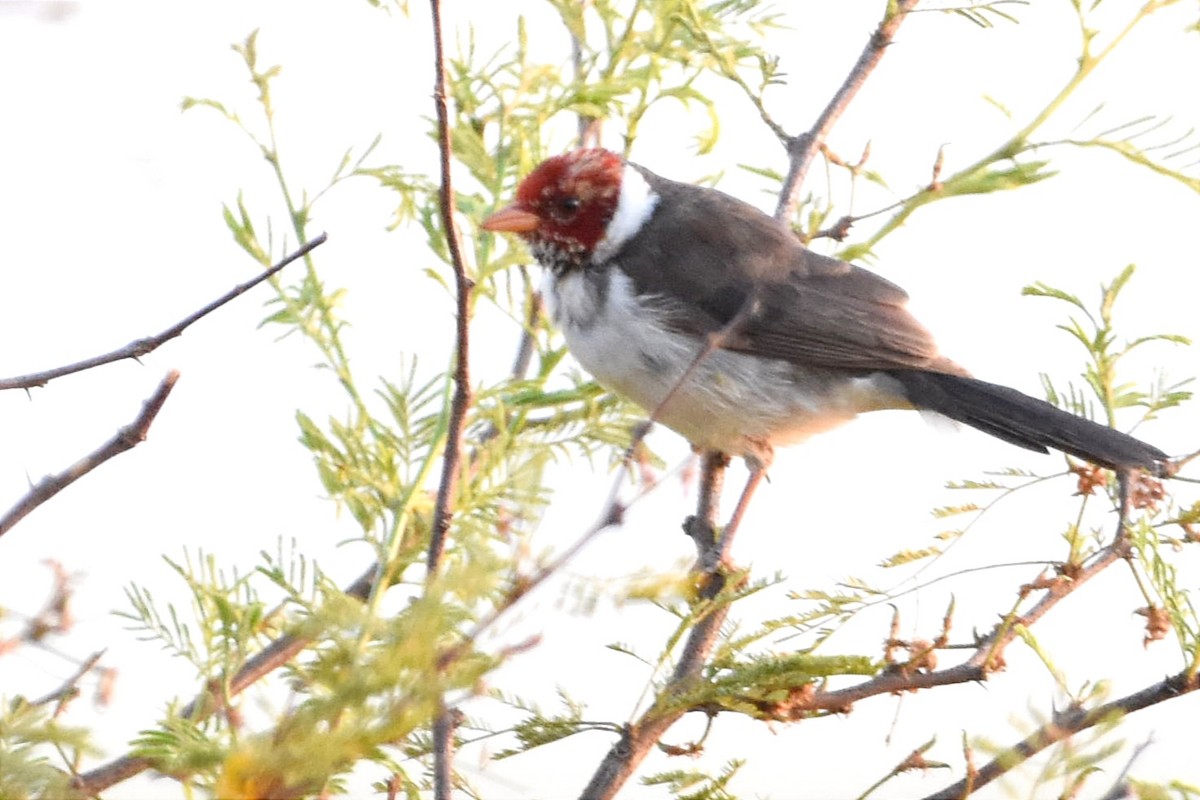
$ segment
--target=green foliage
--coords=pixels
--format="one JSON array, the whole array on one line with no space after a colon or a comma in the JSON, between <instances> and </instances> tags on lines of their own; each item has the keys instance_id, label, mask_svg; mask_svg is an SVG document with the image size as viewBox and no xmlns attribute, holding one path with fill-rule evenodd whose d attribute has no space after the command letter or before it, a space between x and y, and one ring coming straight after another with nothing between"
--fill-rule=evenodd
<instances>
[{"instance_id":1,"label":"green foliage","mask_svg":"<svg viewBox=\"0 0 1200 800\"><path fill-rule=\"evenodd\" d=\"M191 611L182 613L173 605L168 605L165 617L158 609L150 593L134 585L126 590L133 611L120 613L131 623L131 629L142 632L144 639L160 641L166 649L192 663L202 677L211 678L230 673L241 664L259 636L266 621L266 610L247 576L229 575L218 564L214 555L202 553L194 560L187 552L181 564L166 559L169 566L186 582L193 599ZM183 620L194 619L194 627Z\"/></svg>"},{"instance_id":2,"label":"green foliage","mask_svg":"<svg viewBox=\"0 0 1200 800\"><path fill-rule=\"evenodd\" d=\"M1151 389L1141 389L1130 383L1117 383L1117 367L1120 360L1141 346L1155 342L1190 345L1188 338L1174 334L1156 334L1137 337L1118 346L1113 324L1113 309L1120 294L1134 274L1134 265L1128 265L1111 283L1101 287L1101 297L1097 313L1093 314L1078 297L1068 292L1040 283L1024 288L1023 295L1052 298L1068 304L1083 313L1086 323L1073 316L1068 324L1058 326L1076 339L1087 352L1088 363L1084 376L1085 382L1107 413L1109 425L1116 425L1115 411L1124 408L1139 407L1144 409L1141 421L1152 419L1161 411L1175 407L1191 398L1192 393L1184 388L1193 378L1166 384L1165 376L1160 376ZM1073 385L1069 385L1068 395L1064 398L1056 388L1049 376L1042 375L1049 401L1062 405L1075 413L1088 416L1092 409Z\"/></svg>"},{"instance_id":3,"label":"green foliage","mask_svg":"<svg viewBox=\"0 0 1200 800\"><path fill-rule=\"evenodd\" d=\"M743 759L734 759L727 762L717 776L710 776L701 772L689 770L673 770L644 777L641 781L643 785L652 786L658 785L665 786L678 800L737 800L737 796L728 792L728 785L745 763Z\"/></svg>"},{"instance_id":4,"label":"green foliage","mask_svg":"<svg viewBox=\"0 0 1200 800\"><path fill-rule=\"evenodd\" d=\"M553 743L584 731L602 731L619 734L620 726L615 723L586 721L583 716L587 706L570 697L561 687L558 692L559 700L563 710L557 714L545 714L537 704L517 698L509 698L498 692L494 695L507 704L526 712L527 716L512 727L511 732L516 738L518 746L496 752L493 757L498 760L518 755L534 748Z\"/></svg>"},{"instance_id":5,"label":"green foliage","mask_svg":"<svg viewBox=\"0 0 1200 800\"><path fill-rule=\"evenodd\" d=\"M1123 123L1089 137L1044 140L1036 138L1049 122L1059 117L1076 91L1120 46L1127 37L1157 13L1178 0L1153 1L1139 6L1124 18L1123 24L1103 23L1093 18L1101 15L1100 3L1073 2L1079 33L1079 52L1074 71L1058 88L1056 94L1018 130L987 153L949 175L942 175L943 158L940 150L929 158L933 174L930 183L882 210L849 214L856 221L884 214L889 216L867 236L840 248L839 257L850 260L871 256L877 244L908 222L919 209L941 200L964 195L992 193L1025 187L1055 176L1044 154L1057 148L1102 149L1119 153L1133 163L1200 191L1200 180L1186 173L1188 156L1196 147L1192 130L1169 140L1140 146L1136 140L1157 130L1155 126L1143 131L1138 128L1142 121ZM994 17L1017 23L1020 3L982 2L946 9L981 27L990 27ZM829 167L854 173L858 167L827 159ZM1101 30L1112 31L1104 47L1095 47ZM809 226L802 231L807 240L822 232ZM1076 128L1096 115L1099 109L1073 124ZM1004 104L992 101L1008 117ZM1111 138L1121 132L1127 133L1124 139ZM822 218L830 216L831 200Z\"/></svg>"},{"instance_id":6,"label":"green foliage","mask_svg":"<svg viewBox=\"0 0 1200 800\"><path fill-rule=\"evenodd\" d=\"M1200 786L1190 784L1180 781L1174 781L1164 784L1158 784L1146 781L1131 779L1128 783L1132 796L1138 800L1194 800L1200 797Z\"/></svg>"},{"instance_id":7,"label":"green foliage","mask_svg":"<svg viewBox=\"0 0 1200 800\"><path fill-rule=\"evenodd\" d=\"M211 775L221 766L231 740L230 731L221 731L219 727L211 724L197 724L179 713L178 709L172 708L156 728L144 730L134 739L132 751L135 755L152 760L162 773L194 779L198 776Z\"/></svg>"},{"instance_id":8,"label":"green foliage","mask_svg":"<svg viewBox=\"0 0 1200 800\"><path fill-rule=\"evenodd\" d=\"M431 576L426 563L451 412L456 354L448 346L435 364L408 359L396 373L364 378L353 370L338 306L345 290L328 285L311 253L299 277L275 280L264 327L304 339L341 392L341 409L296 409L297 435L325 495L358 526L354 537L378 559L370 592L336 587L294 541L238 571L203 553L168 562L190 594L191 608L161 607L146 588L130 586L128 619L135 630L196 667L206 689L193 709L170 708L160 724L139 734L133 750L191 790L222 797L307 796L344 792L348 774L361 766L391 776L375 789L413 798L428 790L432 723L446 706L486 695L521 713L505 728L476 727L506 742L491 758L509 758L589 730L619 735L627 720L587 719L585 703L561 689L555 711L505 693L499 667L522 654L487 640L499 621L519 604L548 559L531 555L530 536L551 500L550 470L567 459L620 463L641 413L564 366L565 348L540 315L527 253L469 224L506 201L519 177L544 157L608 127L629 153L648 114L666 100L695 110L694 151L707 153L721 134L719 109L708 88L729 81L782 142L793 138L773 116L767 90L784 82L783 62L766 37L789 18L755 0L547 1L561 25L563 48L531 48L525 19L512 20L512 45L482 54L469 24L447 65L458 224L463 228L470 311L496 311L528 358L507 376L472 385L462 472L451 496L446 557ZM897 601L917 579L996 505L1052 477L1011 469L948 484L971 499L933 510L936 521L967 518L960 529L936 533L932 544L869 557L881 570L823 587L795 587L779 574L767 580L733 572L715 599L685 580L655 574L607 587L616 602L649 600L670 619L662 645L646 657L629 644L610 645L645 664L648 686L636 705L657 713L689 711L785 723L827 714L804 706L808 697L831 683L866 680L896 666L885 652L832 652L839 635L875 607ZM296 190L291 158L279 149L273 90L282 68L261 65L257 31L234 47L257 97L248 111L209 98L187 98L183 107L219 114L262 156L279 189L273 204L237 196L221 212L234 242L261 268L290 240L306 241L316 204L338 202L338 189L348 181L371 182L395 209L391 226L422 232L426 251L403 257L423 270L430 297L452 290L451 260L436 178L403 164L378 163L379 134L341 152L323 186ZM834 197L863 180L887 187L885 176L824 150L829 191L804 198L791 222L805 240L829 234L842 214L876 225L842 248L843 257L863 257L928 205L960 197L1022 189L1060 174L1047 154L1055 146L1102 149L1191 187L1194 180L1173 165L1190 139L1145 146L1148 130L1116 128L1090 139L1039 143L1034 136L1113 49L1095 50L1088 19L1096 4L1077 4L1081 34L1078 68L1031 120L964 167L943 177L938 154L930 183L884 209L861 214ZM1187 343L1169 333L1119 340L1113 308L1133 274L1132 266L1103 288L1097 311L1066 290L1036 284L1025 293L1067 303L1073 318L1061 328L1086 350L1084 388L1044 381L1052 402L1115 422L1119 409L1138 409L1140 423L1191 399L1184 381L1137 384L1123 378L1124 356L1150 342ZM1128 531L1148 609L1162 609L1194 674L1200 666L1200 625L1188 594L1178 586L1173 549L1194 546L1200 507L1164 500ZM0 797L51 796L65 785L66 773L49 766L47 747L72 768L83 742L42 710L14 700L0 718ZM266 720L247 725L230 696L235 675L283 634L304 644L284 668L289 700ZM727 621L698 679L681 690L666 691L683 642L698 624L785 585L789 613ZM1112 742L1082 737L1059 749L1034 783L1076 792L1115 751ZM743 763L731 760L715 774L673 769L642 779L687 800L732 798L728 786ZM1101 701L1088 687L1074 694L1046 648L1015 617L1028 603L1022 594L1006 617L1076 706ZM1062 565L1076 568L1105 544L1084 521L1085 493L1076 520L1065 527ZM945 9L980 27L1015 21L1023 3L998 1ZM776 193L785 177L774 166L745 165ZM1194 796L1193 788L1137 786L1149 796ZM1117 33L1117 42L1162 3L1147 3ZM667 754L698 754L703 741ZM976 744L1000 756L1006 747Z\"/></svg>"},{"instance_id":9,"label":"green foliage","mask_svg":"<svg viewBox=\"0 0 1200 800\"><path fill-rule=\"evenodd\" d=\"M1015 15L1004 8L1018 6L1029 5L1028 0L993 0L989 2L973 2L965 6L936 9L942 12L959 15L982 28L992 28L998 20L1014 24L1019 21Z\"/></svg>"},{"instance_id":10,"label":"green foliage","mask_svg":"<svg viewBox=\"0 0 1200 800\"><path fill-rule=\"evenodd\" d=\"M69 797L70 776L54 763L62 761L72 765L78 764L83 756L95 754L88 731L62 724L56 719L57 711L52 703L36 705L19 697L0 702L0 797L21 800L28 798Z\"/></svg>"},{"instance_id":11,"label":"green foliage","mask_svg":"<svg viewBox=\"0 0 1200 800\"><path fill-rule=\"evenodd\" d=\"M744 714L755 719L774 721L794 721L808 715L795 703L827 677L848 675L869 676L879 672L879 664L866 656L819 656L808 653L769 653L739 656L727 651L716 654L709 664L705 682L692 692L671 699L690 708L707 708Z\"/></svg>"}]
</instances>

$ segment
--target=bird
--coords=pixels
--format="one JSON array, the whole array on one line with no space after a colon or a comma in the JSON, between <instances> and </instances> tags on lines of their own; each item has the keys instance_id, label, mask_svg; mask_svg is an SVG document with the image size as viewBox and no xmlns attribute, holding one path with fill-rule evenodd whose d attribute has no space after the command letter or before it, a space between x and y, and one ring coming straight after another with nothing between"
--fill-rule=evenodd
<instances>
[{"instance_id":1,"label":"bird","mask_svg":"<svg viewBox=\"0 0 1200 800\"><path fill-rule=\"evenodd\" d=\"M767 470L777 447L792 445L875 410L912 409L939 414L1028 450L1046 453L1050 448L1119 472L1139 470L1165 476L1170 460L1165 452L1132 436L1068 412L1011 388L981 380L941 353L933 336L906 307L908 296L898 285L864 268L806 248L789 228L752 205L716 189L670 180L603 148L581 148L545 159L519 182L514 200L482 221L483 230L518 234L547 273L542 296L572 355L601 385L633 401L700 449L745 458L753 473Z\"/></svg>"}]
</instances>

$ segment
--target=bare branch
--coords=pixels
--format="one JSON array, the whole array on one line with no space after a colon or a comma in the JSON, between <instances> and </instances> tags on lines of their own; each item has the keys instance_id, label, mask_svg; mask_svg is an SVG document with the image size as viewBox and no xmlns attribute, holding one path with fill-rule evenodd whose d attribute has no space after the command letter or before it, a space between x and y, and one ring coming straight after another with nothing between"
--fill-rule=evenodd
<instances>
[{"instance_id":1,"label":"bare branch","mask_svg":"<svg viewBox=\"0 0 1200 800\"><path fill-rule=\"evenodd\" d=\"M303 257L326 241L327 235L323 233L253 279L236 286L228 292L182 320L158 334L133 341L116 350L71 364L37 373L0 380L0 390L37 387L43 386L51 380L106 364L128 359L136 360L156 349L166 342L182 334L186 328L276 274L291 263Z\"/></svg>"},{"instance_id":2,"label":"bare branch","mask_svg":"<svg viewBox=\"0 0 1200 800\"><path fill-rule=\"evenodd\" d=\"M613 744L580 796L581 800L607 800L615 796L660 738L686 712L684 708L665 710L651 708L636 721L626 726L617 742ZM716 451L705 452L696 516L688 520L685 528L695 541L699 552L698 568L705 572L702 599L712 601L725 587L727 565L718 562L705 569L704 565L713 549L723 548L716 534L719 512L719 502L725 469L729 462L728 457ZM714 647L728 611L728 604L720 603L712 606L691 630L671 679L659 694L664 696L684 687L696 678Z\"/></svg>"},{"instance_id":3,"label":"bare branch","mask_svg":"<svg viewBox=\"0 0 1200 800\"><path fill-rule=\"evenodd\" d=\"M150 426L165 402L179 376L177 371L172 370L164 378L153 395L143 403L142 411L133 422L119 430L117 434L94 451L60 473L46 476L0 519L0 536L6 533L32 511L71 484L111 458L131 449L145 440Z\"/></svg>"},{"instance_id":4,"label":"bare branch","mask_svg":"<svg viewBox=\"0 0 1200 800\"><path fill-rule=\"evenodd\" d=\"M446 70L443 42L440 0L431 0L435 64L434 100L436 109L441 178L440 213L454 273L456 289L456 359L454 375L455 388L450 412L441 479L435 504L427 563L429 578L435 575L443 553L452 511L450 507L457 484L466 414L472 400L469 379L469 318L473 283L467 275L456 218L456 207L451 175L452 146L446 84Z\"/></svg>"},{"instance_id":5,"label":"bare branch","mask_svg":"<svg viewBox=\"0 0 1200 800\"><path fill-rule=\"evenodd\" d=\"M705 454L699 491L697 514L687 522L687 527L696 543L699 557L698 567L704 570L704 581L700 592L702 600L711 601L725 588L728 566L722 557L728 552L728 544L733 532L728 525L719 538L716 533L719 513L719 501L723 486L724 474L730 460L722 453L711 451ZM714 608L698 623L689 636L675 670L674 679L681 682L689 680L699 672L714 647L729 606L723 604Z\"/></svg>"},{"instance_id":6,"label":"bare branch","mask_svg":"<svg viewBox=\"0 0 1200 800\"><path fill-rule=\"evenodd\" d=\"M782 187L775 213L776 220L788 221L795 212L796 199L813 159L826 136L882 58L884 53L893 40L900 25L919 0L896 0L888 4L883 18L841 86L809 131L787 141L789 156L789 170Z\"/></svg>"},{"instance_id":7,"label":"bare branch","mask_svg":"<svg viewBox=\"0 0 1200 800\"><path fill-rule=\"evenodd\" d=\"M925 800L956 800L984 786L1044 749L1082 731L1101 723L1184 695L1200 688L1198 677L1186 670L1129 695L1091 709L1074 706L1055 714L1052 720L972 774L969 785L965 779L928 796Z\"/></svg>"},{"instance_id":8,"label":"bare branch","mask_svg":"<svg viewBox=\"0 0 1200 800\"><path fill-rule=\"evenodd\" d=\"M39 698L32 701L32 705L39 706L54 703L56 707L56 715L62 711L71 700L78 696L79 692L78 682L95 667L106 651L101 650L93 653L80 665L74 673L55 690Z\"/></svg>"},{"instance_id":9,"label":"bare branch","mask_svg":"<svg viewBox=\"0 0 1200 800\"><path fill-rule=\"evenodd\" d=\"M1119 533L1117 540L1099 552L1090 564L1046 580L1040 579L1021 588L1022 592L1040 590L1045 592L1027 612L1019 616L1010 616L998 623L991 633L977 644L973 655L965 662L942 670L927 672L912 671L903 669L886 671L868 681L842 689L816 691L810 698L792 707L794 719L812 711L846 711L857 701L882 694L911 691L945 685L984 681L993 672L1003 667L1003 652L1017 637L1019 628L1032 626L1060 602L1110 566L1125 558L1128 552L1128 541Z\"/></svg>"},{"instance_id":10,"label":"bare branch","mask_svg":"<svg viewBox=\"0 0 1200 800\"><path fill-rule=\"evenodd\" d=\"M820 690L796 698L778 711L780 720L795 721L819 711L845 713L858 701L871 697L953 684L983 681L1003 666L1003 650L1017 638L1019 628L1033 625L1058 603L1108 567L1126 557L1130 548L1124 531L1125 517L1122 513L1114 541L1085 566L1062 568L1059 574L1022 587L1022 594L1039 591L1045 592L1026 613L1001 620L991 634L976 643L974 654L964 663L939 671L922 671L903 663L855 686L834 690ZM581 795L581 800L605 800L613 797L662 735L689 709L681 707L664 710L652 708L627 727L601 763L591 782ZM665 695L684 688L697 676L714 645L728 606L716 606L690 633L673 676L661 693ZM719 453L706 456L704 486L701 491L701 513L713 514L712 519L689 519L688 527L703 555L705 541L720 547L710 531L706 536L703 525L714 525L715 509L710 500L719 496L720 483L712 484L715 470L723 469L726 462L715 460ZM713 599L725 586L724 564L708 574L703 595Z\"/></svg>"},{"instance_id":11,"label":"bare branch","mask_svg":"<svg viewBox=\"0 0 1200 800\"><path fill-rule=\"evenodd\" d=\"M468 278L455 216L456 211L451 172L452 147L446 83L446 70L440 0L430 0L433 27L435 80L433 97L436 110L441 179L440 208L443 229L451 258L456 288L456 342L454 380L455 388L451 403L441 477L435 502L427 560L427 581L436 579L453 511L452 505L458 482L467 410L472 401L469 374L469 322L473 282ZM453 789L453 772L452 768L454 733L461 712L442 706L434 725L434 800L450 800Z\"/></svg>"}]
</instances>

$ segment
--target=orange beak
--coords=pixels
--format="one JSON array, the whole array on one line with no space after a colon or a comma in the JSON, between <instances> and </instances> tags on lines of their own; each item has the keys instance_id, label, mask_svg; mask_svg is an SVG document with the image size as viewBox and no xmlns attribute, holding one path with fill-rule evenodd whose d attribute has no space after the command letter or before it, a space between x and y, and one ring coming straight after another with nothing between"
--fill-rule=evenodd
<instances>
[{"instance_id":1,"label":"orange beak","mask_svg":"<svg viewBox=\"0 0 1200 800\"><path fill-rule=\"evenodd\" d=\"M540 218L535 214L512 204L492 214L481 223L482 228L489 231L523 234L536 230L540 224Z\"/></svg>"}]
</instances>

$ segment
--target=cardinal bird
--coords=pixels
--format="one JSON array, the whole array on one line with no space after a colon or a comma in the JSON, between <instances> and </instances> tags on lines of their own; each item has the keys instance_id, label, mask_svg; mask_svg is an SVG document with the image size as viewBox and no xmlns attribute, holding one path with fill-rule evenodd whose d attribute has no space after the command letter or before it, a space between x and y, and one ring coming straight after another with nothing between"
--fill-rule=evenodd
<instances>
[{"instance_id":1,"label":"cardinal bird","mask_svg":"<svg viewBox=\"0 0 1200 800\"><path fill-rule=\"evenodd\" d=\"M695 447L745 457L753 469L766 469L774 450L849 421L859 413L884 409L917 409L935 412L1021 447L1045 453L1049 447L1111 469L1144 469L1161 476L1169 459L1164 452L1129 435L1069 413L1010 388L978 380L940 352L932 336L906 309L907 294L893 283L865 269L806 249L784 225L752 206L719 191L666 179L605 149L580 149L545 160L520 183L514 201L482 222L484 230L517 233L548 272L544 298L574 357L603 385L656 413L656 419L687 438Z\"/></svg>"}]
</instances>

